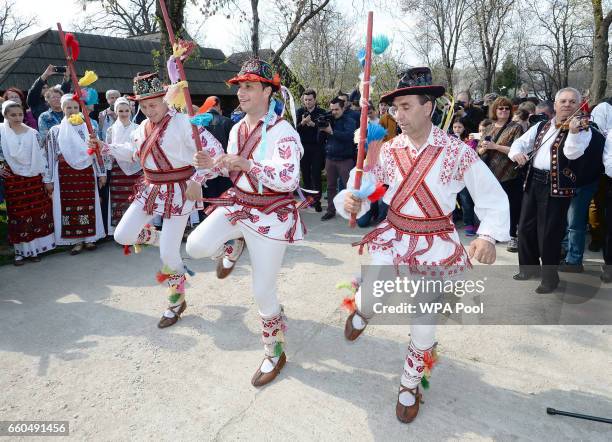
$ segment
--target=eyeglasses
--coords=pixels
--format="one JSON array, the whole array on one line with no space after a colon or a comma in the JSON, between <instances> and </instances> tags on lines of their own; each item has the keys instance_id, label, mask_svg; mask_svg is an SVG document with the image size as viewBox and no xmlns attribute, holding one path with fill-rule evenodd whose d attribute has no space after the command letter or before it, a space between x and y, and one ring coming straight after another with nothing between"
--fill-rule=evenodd
<instances>
[{"instance_id":1,"label":"eyeglasses","mask_svg":"<svg viewBox=\"0 0 612 442\"><path fill-rule=\"evenodd\" d=\"M498 109L496 110L503 111L510 111L510 108L509 107L501 106L496 108Z\"/></svg>"}]
</instances>

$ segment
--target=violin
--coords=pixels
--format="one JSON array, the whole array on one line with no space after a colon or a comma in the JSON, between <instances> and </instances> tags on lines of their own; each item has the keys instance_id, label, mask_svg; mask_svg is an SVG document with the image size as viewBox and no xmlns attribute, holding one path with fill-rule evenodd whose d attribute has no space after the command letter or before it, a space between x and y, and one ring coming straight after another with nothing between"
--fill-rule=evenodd
<instances>
[{"instance_id":1,"label":"violin","mask_svg":"<svg viewBox=\"0 0 612 442\"><path fill-rule=\"evenodd\" d=\"M579 129L578 127L579 132L586 131L590 130L590 115L586 113L582 112L582 113L575 115L571 116L566 120L558 127L562 130L569 130L569 125L571 120L575 118L579 118Z\"/></svg>"}]
</instances>

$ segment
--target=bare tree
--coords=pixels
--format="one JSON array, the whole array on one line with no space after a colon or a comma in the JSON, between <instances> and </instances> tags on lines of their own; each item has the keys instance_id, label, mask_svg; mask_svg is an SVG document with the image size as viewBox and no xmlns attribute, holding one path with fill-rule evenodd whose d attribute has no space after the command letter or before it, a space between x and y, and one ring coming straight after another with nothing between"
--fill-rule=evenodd
<instances>
[{"instance_id":1,"label":"bare tree","mask_svg":"<svg viewBox=\"0 0 612 442\"><path fill-rule=\"evenodd\" d=\"M500 52L503 48L509 27L512 9L517 0L474 0L470 6L471 25L468 29L474 30L466 34L470 37L465 44L467 51L475 62L474 66L483 81L483 93L491 92L500 57ZM479 43L478 48L473 48L474 39ZM474 52L478 53L474 57Z\"/></svg>"},{"instance_id":2,"label":"bare tree","mask_svg":"<svg viewBox=\"0 0 612 442\"><path fill-rule=\"evenodd\" d=\"M24 17L17 13L15 9L16 4L16 0L3 0L0 4L0 45L3 44L7 41L15 40L26 31L32 27L37 23L37 17Z\"/></svg>"},{"instance_id":3,"label":"bare tree","mask_svg":"<svg viewBox=\"0 0 612 442\"><path fill-rule=\"evenodd\" d=\"M454 81L453 76L459 55L460 42L471 17L468 0L402 0L400 4L404 13L417 11L418 22L413 33L413 39L429 39L433 41L440 54L449 91L452 91Z\"/></svg>"},{"instance_id":4,"label":"bare tree","mask_svg":"<svg viewBox=\"0 0 612 442\"><path fill-rule=\"evenodd\" d=\"M274 19L270 21L276 24L271 26L279 41L279 46L275 51L273 63L277 63L280 59L281 54L287 49L305 27L307 23L323 10L329 4L330 0L274 0L275 8L268 9L277 12L277 14L272 13ZM239 0L203 0L200 9L204 15L209 17L213 15L222 14L228 18L236 17L242 22L247 20L250 24L250 51L256 56L259 52L261 44L260 32L261 20L259 8L261 0L249 0L250 11L248 15L241 7Z\"/></svg>"},{"instance_id":5,"label":"bare tree","mask_svg":"<svg viewBox=\"0 0 612 442\"><path fill-rule=\"evenodd\" d=\"M283 0L275 0L276 6L284 20L278 22L283 24L284 32L279 35L281 42L279 48L275 50L275 55L272 62L277 63L280 59L281 54L294 42L297 37L307 24L329 4L330 0L296 0L292 2L288 2Z\"/></svg>"},{"instance_id":6,"label":"bare tree","mask_svg":"<svg viewBox=\"0 0 612 442\"><path fill-rule=\"evenodd\" d=\"M612 10L608 11L605 16L603 15L602 0L592 0L593 15L594 21L593 56L593 76L590 91L590 95L591 105L596 105L605 96L607 87L607 76L609 53L609 47L608 38L610 25L612 22Z\"/></svg>"},{"instance_id":7,"label":"bare tree","mask_svg":"<svg viewBox=\"0 0 612 442\"><path fill-rule=\"evenodd\" d=\"M293 71L305 86L317 89L321 94L334 95L339 90L350 90L356 85L360 68L356 56L358 44L350 38L352 24L345 19L339 12L330 7L324 10L307 24L302 33L298 36L288 52L288 61Z\"/></svg>"},{"instance_id":8,"label":"bare tree","mask_svg":"<svg viewBox=\"0 0 612 442\"><path fill-rule=\"evenodd\" d=\"M588 62L591 57L591 47L592 29L585 13L585 2L581 0L527 0L527 11L536 21L536 27L532 35L534 40L529 51L532 61L527 63L526 70L535 73L541 78L547 77L546 84L555 90L569 86L570 71L575 70L583 64L584 69L588 69Z\"/></svg>"},{"instance_id":9,"label":"bare tree","mask_svg":"<svg viewBox=\"0 0 612 442\"><path fill-rule=\"evenodd\" d=\"M99 3L101 7L100 10L90 14L85 17L81 24L77 25L78 29L84 32L95 32L130 37L154 33L159 31L159 27L155 15L155 6L156 0L90 0L89 3Z\"/></svg>"}]
</instances>

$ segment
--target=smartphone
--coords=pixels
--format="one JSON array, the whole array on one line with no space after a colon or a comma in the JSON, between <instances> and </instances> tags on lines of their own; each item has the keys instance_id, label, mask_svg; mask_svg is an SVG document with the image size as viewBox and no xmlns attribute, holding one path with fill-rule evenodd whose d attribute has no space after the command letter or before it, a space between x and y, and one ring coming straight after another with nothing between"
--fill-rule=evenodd
<instances>
[{"instance_id":1,"label":"smartphone","mask_svg":"<svg viewBox=\"0 0 612 442\"><path fill-rule=\"evenodd\" d=\"M54 66L54 72L59 73L65 73L67 69L67 67L65 66Z\"/></svg>"},{"instance_id":2,"label":"smartphone","mask_svg":"<svg viewBox=\"0 0 612 442\"><path fill-rule=\"evenodd\" d=\"M470 139L479 140L481 139L481 134L478 132L474 133L470 133L469 135Z\"/></svg>"}]
</instances>

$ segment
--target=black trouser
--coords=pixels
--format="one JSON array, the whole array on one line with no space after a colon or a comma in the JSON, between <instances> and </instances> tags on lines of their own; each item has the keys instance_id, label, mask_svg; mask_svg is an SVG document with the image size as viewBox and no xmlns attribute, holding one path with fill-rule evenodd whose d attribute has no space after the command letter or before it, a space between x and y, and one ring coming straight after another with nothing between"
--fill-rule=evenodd
<instances>
[{"instance_id":1,"label":"black trouser","mask_svg":"<svg viewBox=\"0 0 612 442\"><path fill-rule=\"evenodd\" d=\"M510 217L510 228L509 235L514 238L517 236L517 230L520 219L521 209L523 197L523 180L519 177L500 183L503 189L506 193L509 201Z\"/></svg>"},{"instance_id":2,"label":"black trouser","mask_svg":"<svg viewBox=\"0 0 612 442\"><path fill-rule=\"evenodd\" d=\"M604 261L606 265L612 265L612 178L606 176L605 195L605 233L604 240L603 255Z\"/></svg>"},{"instance_id":3,"label":"black trouser","mask_svg":"<svg viewBox=\"0 0 612 442\"><path fill-rule=\"evenodd\" d=\"M565 234L567 223L567 214L571 200L569 197L550 197L551 186L548 172L534 169L529 179L528 185L523 197L518 232L518 252L521 271L531 273L542 263L542 281L553 282L558 281L558 267L560 259L561 242Z\"/></svg>"},{"instance_id":4,"label":"black trouser","mask_svg":"<svg viewBox=\"0 0 612 442\"><path fill-rule=\"evenodd\" d=\"M305 189L314 190L318 191L317 200L321 199L322 183L322 173L325 163L325 155L323 147L317 144L304 144L304 154L300 163L301 172Z\"/></svg>"},{"instance_id":5,"label":"black trouser","mask_svg":"<svg viewBox=\"0 0 612 442\"><path fill-rule=\"evenodd\" d=\"M107 236L111 220L107 218L109 218L110 193L111 179L111 171L106 171L106 184L100 189L98 189L100 200L101 209L104 226ZM98 184L96 179L96 181L96 187Z\"/></svg>"},{"instance_id":6,"label":"black trouser","mask_svg":"<svg viewBox=\"0 0 612 442\"><path fill-rule=\"evenodd\" d=\"M203 186L203 196L206 198L214 198L218 197L233 186L232 180L227 177L220 176L210 180L206 181L206 187ZM204 214L204 210L200 210L199 213L200 222L205 218ZM204 203L205 210L210 204L208 203Z\"/></svg>"}]
</instances>

